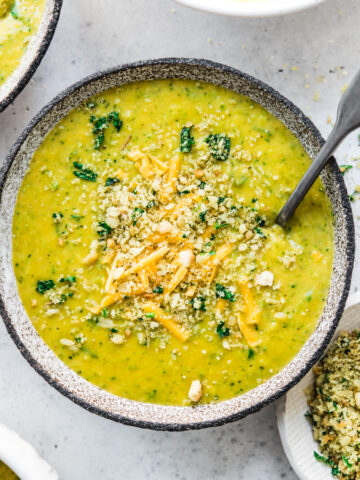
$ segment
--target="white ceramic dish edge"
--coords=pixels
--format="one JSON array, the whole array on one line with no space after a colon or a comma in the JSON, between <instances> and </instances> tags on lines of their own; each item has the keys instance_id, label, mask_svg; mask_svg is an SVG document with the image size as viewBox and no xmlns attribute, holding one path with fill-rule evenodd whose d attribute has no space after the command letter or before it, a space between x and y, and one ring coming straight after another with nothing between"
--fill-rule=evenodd
<instances>
[{"instance_id":1,"label":"white ceramic dish edge","mask_svg":"<svg viewBox=\"0 0 360 480\"><path fill-rule=\"evenodd\" d=\"M221 15L247 17L262 17L277 16L304 10L308 8L317 6L326 1L327 0L242 0L175 0L176 2L191 8Z\"/></svg>"},{"instance_id":2,"label":"white ceramic dish edge","mask_svg":"<svg viewBox=\"0 0 360 480\"><path fill-rule=\"evenodd\" d=\"M304 390L312 384L314 378L311 370L299 383L282 398L277 402L277 417L278 427L282 444L286 455L293 469L301 480L333 480L334 478L329 467L314 458L314 451L320 452L317 442L314 440L311 425L304 416L305 413L308 409ZM359 318L360 310L360 293L355 293L349 297L343 316L335 333L334 337L335 339L341 330L353 330L360 327L360 322Z\"/></svg>"},{"instance_id":3,"label":"white ceramic dish edge","mask_svg":"<svg viewBox=\"0 0 360 480\"><path fill-rule=\"evenodd\" d=\"M15 432L0 423L0 460L2 461L12 469L21 480L58 480L59 476L55 471L37 452L29 443L24 440Z\"/></svg>"}]
</instances>

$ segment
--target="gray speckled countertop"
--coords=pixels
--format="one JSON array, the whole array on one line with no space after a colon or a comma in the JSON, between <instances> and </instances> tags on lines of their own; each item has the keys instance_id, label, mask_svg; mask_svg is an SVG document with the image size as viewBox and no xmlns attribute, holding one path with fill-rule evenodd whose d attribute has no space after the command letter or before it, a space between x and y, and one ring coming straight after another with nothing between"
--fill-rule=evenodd
<instances>
[{"instance_id":1,"label":"gray speckled countertop","mask_svg":"<svg viewBox=\"0 0 360 480\"><path fill-rule=\"evenodd\" d=\"M185 9L168 0L65 0L57 31L45 59L29 84L13 105L0 115L0 163L4 160L9 148L34 114L58 92L80 78L95 71L129 61L167 56L185 56L206 58L231 65L255 76L275 87L311 116L324 135L328 133L336 113L336 105L343 89L360 63L360 4L358 0L330 0L318 8L286 17L254 20L220 17ZM282 450L276 425L274 404L241 421L222 427L195 432L175 433L152 432L120 425L88 413L59 394L35 373L22 357L0 323L0 421L19 432L56 468L63 480L132 480L149 479L164 480L177 479L196 480L209 479L294 480L296 476L291 469ZM357 134L352 134L336 155L340 164L352 162L355 168L360 159L360 149ZM351 192L360 182L360 169L354 168L346 176L346 182ZM356 290L360 280L359 260L356 260L352 290ZM357 226L360 207L360 200L354 206Z\"/></svg>"}]
</instances>

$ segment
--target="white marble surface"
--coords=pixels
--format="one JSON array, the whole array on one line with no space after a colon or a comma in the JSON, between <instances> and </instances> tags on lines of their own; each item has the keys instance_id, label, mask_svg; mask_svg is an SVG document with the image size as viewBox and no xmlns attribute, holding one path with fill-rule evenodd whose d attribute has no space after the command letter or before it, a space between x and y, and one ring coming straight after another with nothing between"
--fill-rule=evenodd
<instances>
[{"instance_id":1,"label":"white marble surface","mask_svg":"<svg viewBox=\"0 0 360 480\"><path fill-rule=\"evenodd\" d=\"M247 20L214 16L186 9L166 0L64 0L63 10L54 39L44 60L30 83L13 105L0 115L0 163L4 159L10 147L31 118L45 103L64 88L87 74L118 64L135 60L168 56L183 56L207 58L237 67L267 82L291 99L311 117L325 136L329 131L328 115L334 120L338 100L343 87L360 64L360 4L358 0L330 0L316 9L282 18ZM22 357L0 322L0 420L16 430L36 447L39 451L58 471L64 480L133 480L146 479L167 480L174 479L199 480L213 478L224 480L241 479L263 480L282 479L292 480L296 478L283 453L277 432L274 406L233 424L218 428L186 433L165 433L146 431L116 424L86 412L62 396L37 375ZM357 134L353 134L337 154L339 164L352 162L355 168L360 150ZM350 191L360 182L360 169L354 168L345 177ZM356 289L360 279L357 260L352 289ZM360 213L360 201L354 204L355 215Z\"/></svg>"}]
</instances>

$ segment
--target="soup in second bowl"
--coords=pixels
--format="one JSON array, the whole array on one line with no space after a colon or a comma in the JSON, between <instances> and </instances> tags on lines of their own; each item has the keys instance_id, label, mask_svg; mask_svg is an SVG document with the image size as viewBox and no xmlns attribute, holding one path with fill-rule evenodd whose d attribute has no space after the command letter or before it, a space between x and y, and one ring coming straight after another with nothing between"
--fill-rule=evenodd
<instances>
[{"instance_id":1,"label":"soup in second bowl","mask_svg":"<svg viewBox=\"0 0 360 480\"><path fill-rule=\"evenodd\" d=\"M15 71L27 49L32 36L36 33L40 24L45 5L45 0L0 0L0 86L4 83L11 74Z\"/></svg>"}]
</instances>

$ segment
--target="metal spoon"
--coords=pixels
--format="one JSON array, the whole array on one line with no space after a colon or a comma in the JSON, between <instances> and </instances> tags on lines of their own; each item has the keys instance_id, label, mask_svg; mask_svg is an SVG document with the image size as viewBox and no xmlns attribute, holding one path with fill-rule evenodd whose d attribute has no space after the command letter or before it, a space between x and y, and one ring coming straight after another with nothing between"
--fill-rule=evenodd
<instances>
[{"instance_id":1,"label":"metal spoon","mask_svg":"<svg viewBox=\"0 0 360 480\"><path fill-rule=\"evenodd\" d=\"M294 190L276 218L276 223L283 227L286 225L295 212L298 206L338 146L347 135L360 126L360 69L343 95L339 104L336 123L327 140L321 149L318 155Z\"/></svg>"}]
</instances>

